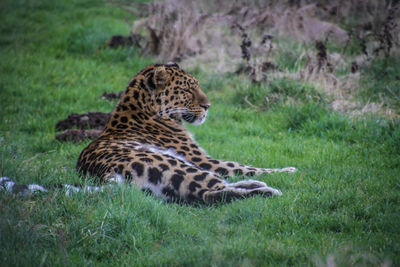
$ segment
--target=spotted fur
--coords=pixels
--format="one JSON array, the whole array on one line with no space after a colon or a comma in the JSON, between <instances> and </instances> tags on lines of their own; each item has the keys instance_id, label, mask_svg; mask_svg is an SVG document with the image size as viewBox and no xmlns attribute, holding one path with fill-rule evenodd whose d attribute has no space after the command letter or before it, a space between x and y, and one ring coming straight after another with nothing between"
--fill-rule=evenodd
<instances>
[{"instance_id":1,"label":"spotted fur","mask_svg":"<svg viewBox=\"0 0 400 267\"><path fill-rule=\"evenodd\" d=\"M275 172L294 172L295 168L274 169L256 168L237 163L213 159L196 143L182 122L200 124L205 121L210 104L209 100L200 88L199 83L193 76L181 69L176 63L172 64L147 66L132 78L113 111L106 127L101 136L86 147L80 154L76 167L85 177L94 177L102 182L108 182L118 176L144 190L148 190L157 195L169 200L197 201L209 204L224 200L229 201L233 199L256 195L268 196L273 195L281 195L280 191L269 187L263 182L252 180L246 180L234 183L227 182L223 177L238 175L250 176Z\"/></svg>"}]
</instances>

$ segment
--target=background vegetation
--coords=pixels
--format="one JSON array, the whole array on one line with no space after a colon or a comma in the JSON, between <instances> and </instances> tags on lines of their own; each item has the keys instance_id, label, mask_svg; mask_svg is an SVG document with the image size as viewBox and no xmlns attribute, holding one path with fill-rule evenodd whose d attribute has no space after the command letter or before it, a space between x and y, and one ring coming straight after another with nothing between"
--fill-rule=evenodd
<instances>
[{"instance_id":1,"label":"background vegetation","mask_svg":"<svg viewBox=\"0 0 400 267\"><path fill-rule=\"evenodd\" d=\"M388 57L383 52L368 59L363 58L365 47L372 52L378 40L372 34L351 40L347 46L328 41L323 43L327 54L320 69L316 71L322 51L312 39L301 41L287 36L277 28L268 33L274 34L272 51L257 56L257 47L252 45L251 59L247 61L240 46L247 35L256 45L257 31L249 26L244 31L224 29L233 38L227 41L237 53L212 61L209 56L219 52L211 49L186 57L183 52L181 65L193 73L211 99L212 105L207 123L199 127L188 126L198 141L211 156L261 167L296 166L298 173L265 175L258 178L283 191L283 196L267 199L256 197L214 207L197 207L165 203L128 186L108 188L104 193L66 195L60 191L28 196L0 193L0 257L2 266L37 266L166 265L178 266L231 265L235 266L282 265L356 265L395 266L400 264L400 160L399 83L400 63L395 34ZM90 142L62 143L55 140L55 124L69 114L93 111L110 112L115 104L100 98L103 91L121 91L137 71L156 60L165 60L161 54L152 54L135 46L108 49L106 42L115 34L128 35L132 32L130 24L140 17L150 18L152 13L132 14L130 5L88 0L52 1L14 1L0 2L0 176L7 176L21 183L91 183L80 179L74 168L79 152ZM331 16L329 21L347 32L368 16L355 16L355 21L338 16ZM385 18L373 24L371 30L383 28ZM277 68L259 69L267 61ZM254 71L234 73L241 66ZM288 10L298 10L304 6L289 6ZM335 53L339 54L342 64L335 62ZM357 65L357 70L352 72L350 67Z\"/></svg>"}]
</instances>

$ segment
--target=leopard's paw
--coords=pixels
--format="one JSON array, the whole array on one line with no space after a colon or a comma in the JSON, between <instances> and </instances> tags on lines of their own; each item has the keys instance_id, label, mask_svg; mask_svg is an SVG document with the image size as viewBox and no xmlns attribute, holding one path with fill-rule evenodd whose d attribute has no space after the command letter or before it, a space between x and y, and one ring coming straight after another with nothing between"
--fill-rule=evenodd
<instances>
[{"instance_id":1,"label":"leopard's paw","mask_svg":"<svg viewBox=\"0 0 400 267\"><path fill-rule=\"evenodd\" d=\"M262 188L257 188L257 190L262 190L264 192L273 196L275 195L280 196L282 195L282 192L280 190L270 187L266 186Z\"/></svg>"},{"instance_id":2,"label":"leopard's paw","mask_svg":"<svg viewBox=\"0 0 400 267\"><path fill-rule=\"evenodd\" d=\"M235 188L252 189L265 187L267 186L266 183L260 181L254 180L248 179L250 180L237 181L239 182L234 183L230 183L230 187L231 186Z\"/></svg>"}]
</instances>

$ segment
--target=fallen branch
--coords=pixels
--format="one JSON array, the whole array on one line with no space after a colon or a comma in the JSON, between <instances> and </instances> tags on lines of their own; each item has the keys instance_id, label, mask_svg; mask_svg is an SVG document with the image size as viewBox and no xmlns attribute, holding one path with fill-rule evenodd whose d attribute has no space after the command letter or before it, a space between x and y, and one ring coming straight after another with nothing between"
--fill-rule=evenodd
<instances>
[{"instance_id":1,"label":"fallen branch","mask_svg":"<svg viewBox=\"0 0 400 267\"><path fill-rule=\"evenodd\" d=\"M102 99L112 100L117 99L119 99L121 97L122 93L122 91L118 92L104 92L102 95Z\"/></svg>"}]
</instances>

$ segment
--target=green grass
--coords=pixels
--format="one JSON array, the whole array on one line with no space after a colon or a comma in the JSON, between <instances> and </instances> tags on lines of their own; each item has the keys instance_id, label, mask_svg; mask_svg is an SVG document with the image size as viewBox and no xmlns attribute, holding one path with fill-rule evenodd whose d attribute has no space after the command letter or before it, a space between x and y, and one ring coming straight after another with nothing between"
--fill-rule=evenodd
<instances>
[{"instance_id":1,"label":"green grass","mask_svg":"<svg viewBox=\"0 0 400 267\"><path fill-rule=\"evenodd\" d=\"M392 57L387 59L380 59L382 58L375 59L371 67L369 68L364 68L363 73L367 78L364 79L362 84L365 89L360 92L360 94L365 100L370 101L384 102L387 106L396 108L398 111L400 107L400 59L397 57Z\"/></svg>"},{"instance_id":2,"label":"green grass","mask_svg":"<svg viewBox=\"0 0 400 267\"><path fill-rule=\"evenodd\" d=\"M326 109L323 98L311 85L285 80L277 81L267 86L251 85L240 78L210 76L197 71L200 82L212 101L209 118L203 126L189 126L198 141L212 156L262 167L296 166L298 173L265 175L258 178L283 191L283 196L268 199L256 197L224 205L196 207L164 202L129 186L107 188L103 193L66 196L60 191L26 197L0 193L0 257L2 266L147 266L151 265L180 266L324 265L331 257L339 265L380 265L384 263L400 264L400 121L374 117L354 120ZM21 183L83 183L74 168L77 157L88 141L76 144L55 141L54 125L69 114L92 111L110 111L115 103L101 100L102 91L122 91L133 74L153 60L140 56L134 49L104 50L104 41L114 34L127 34L130 28L123 19L132 20L127 13L105 2L89 1L1 1L0 6L0 175L9 177ZM280 96L274 104L263 108L265 96ZM379 76L366 72L366 78L379 82ZM250 107L242 100L246 96L257 108ZM393 83L390 72L384 79L388 83ZM288 98L295 99L294 104L288 105Z\"/></svg>"}]
</instances>

